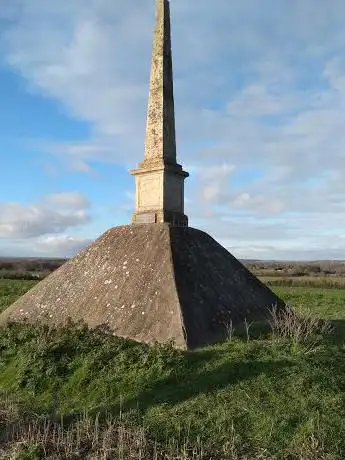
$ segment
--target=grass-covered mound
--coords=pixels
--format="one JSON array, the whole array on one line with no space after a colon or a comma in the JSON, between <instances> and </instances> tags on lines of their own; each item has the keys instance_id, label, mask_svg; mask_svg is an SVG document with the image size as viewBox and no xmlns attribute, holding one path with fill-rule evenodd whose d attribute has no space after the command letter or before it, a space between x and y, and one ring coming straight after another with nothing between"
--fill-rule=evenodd
<instances>
[{"instance_id":1,"label":"grass-covered mound","mask_svg":"<svg viewBox=\"0 0 345 460\"><path fill-rule=\"evenodd\" d=\"M229 340L222 344L189 353L179 352L168 346L151 347L127 341L82 327L76 328L70 325L63 329L55 330L39 326L15 325L0 329L0 458L23 459L143 459L185 460L270 459L332 460L345 458L345 345L345 291L293 288L275 288L277 294L301 312L310 311L312 315L307 322L294 314L272 323L272 328L229 331ZM5 308L32 286L34 282L0 280L0 309ZM313 316L330 320L334 331L315 321Z\"/></svg>"},{"instance_id":2,"label":"grass-covered mound","mask_svg":"<svg viewBox=\"0 0 345 460\"><path fill-rule=\"evenodd\" d=\"M169 346L148 346L113 337L100 330L90 330L83 326L68 325L58 329L39 326L12 324L0 330L0 385L7 401L0 410L0 445L22 453L16 458L84 458L245 459L341 459L345 457L345 367L344 344L336 330L331 331L328 325L310 318L306 320L290 312L283 318L275 317L270 329L250 326L241 330L229 331L229 340L222 344L191 352L180 352Z\"/></svg>"}]
</instances>

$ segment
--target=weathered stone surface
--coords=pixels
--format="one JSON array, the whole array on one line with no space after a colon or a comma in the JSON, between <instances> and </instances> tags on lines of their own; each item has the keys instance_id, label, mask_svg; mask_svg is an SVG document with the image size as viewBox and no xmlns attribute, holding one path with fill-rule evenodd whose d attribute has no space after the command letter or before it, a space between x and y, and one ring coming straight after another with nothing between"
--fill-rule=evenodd
<instances>
[{"instance_id":1,"label":"weathered stone surface","mask_svg":"<svg viewBox=\"0 0 345 460\"><path fill-rule=\"evenodd\" d=\"M188 225L188 220L184 213L184 179L189 176L176 161L176 143L174 105L170 21L170 8L168 0L157 0L156 28L154 38L147 120L144 162L139 163L139 168L130 172L136 178L136 208L133 218L133 223L142 222L141 214L151 211L156 213L156 222L172 222L176 225Z\"/></svg>"},{"instance_id":2,"label":"weathered stone surface","mask_svg":"<svg viewBox=\"0 0 345 460\"><path fill-rule=\"evenodd\" d=\"M176 163L176 150L175 127L173 84L172 56L171 49L170 14L170 6L168 0L157 0L156 11L156 25L154 36L150 82L150 88L147 119L145 150L145 160L160 160L164 159L169 160L172 164Z\"/></svg>"},{"instance_id":3,"label":"weathered stone surface","mask_svg":"<svg viewBox=\"0 0 345 460\"><path fill-rule=\"evenodd\" d=\"M90 246L81 252L33 288L0 315L0 324L10 320L44 321L53 324L63 323L69 318L75 321L84 320L92 327L105 324L117 335L144 342L158 341L162 343L174 340L178 348L194 348L222 339L227 334L225 325L231 318L234 324L239 321L262 318L268 313L267 309L274 303L282 304L278 298L226 250L207 234L196 229L175 227L164 223L159 224L131 225L113 228L106 232Z\"/></svg>"}]
</instances>

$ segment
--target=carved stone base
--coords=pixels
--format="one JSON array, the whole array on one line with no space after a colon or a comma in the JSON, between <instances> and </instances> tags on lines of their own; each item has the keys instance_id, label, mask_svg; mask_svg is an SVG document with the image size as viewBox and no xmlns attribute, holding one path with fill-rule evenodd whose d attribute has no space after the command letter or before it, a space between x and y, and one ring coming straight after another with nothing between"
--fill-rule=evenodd
<instances>
[{"instance_id":1,"label":"carved stone base","mask_svg":"<svg viewBox=\"0 0 345 460\"><path fill-rule=\"evenodd\" d=\"M167 223L172 226L181 227L188 227L188 217L184 214L176 212L169 211L163 210L165 211L159 210L154 210L150 211L140 212L135 212L132 217L132 224L142 224L163 223Z\"/></svg>"}]
</instances>

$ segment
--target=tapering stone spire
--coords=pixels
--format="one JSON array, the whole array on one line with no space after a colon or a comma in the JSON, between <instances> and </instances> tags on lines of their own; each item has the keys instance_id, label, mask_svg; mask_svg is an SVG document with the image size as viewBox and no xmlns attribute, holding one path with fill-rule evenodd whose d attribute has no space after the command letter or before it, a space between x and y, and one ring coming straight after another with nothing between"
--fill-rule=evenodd
<instances>
[{"instance_id":1,"label":"tapering stone spire","mask_svg":"<svg viewBox=\"0 0 345 460\"><path fill-rule=\"evenodd\" d=\"M175 126L172 61L171 44L170 19L170 5L168 0L156 0L156 25L154 37L146 131L145 152L144 161L139 164L139 168L130 172L136 177L136 210L133 216L133 223L169 222L174 225L188 225L188 220L184 213L184 179L189 176L176 161L176 149Z\"/></svg>"},{"instance_id":2,"label":"tapering stone spire","mask_svg":"<svg viewBox=\"0 0 345 460\"><path fill-rule=\"evenodd\" d=\"M170 6L168 0L157 0L156 23L154 38L151 72L146 134L145 155L145 160L149 161L160 160L176 163L175 117L174 110L173 77L171 46L170 19Z\"/></svg>"}]
</instances>

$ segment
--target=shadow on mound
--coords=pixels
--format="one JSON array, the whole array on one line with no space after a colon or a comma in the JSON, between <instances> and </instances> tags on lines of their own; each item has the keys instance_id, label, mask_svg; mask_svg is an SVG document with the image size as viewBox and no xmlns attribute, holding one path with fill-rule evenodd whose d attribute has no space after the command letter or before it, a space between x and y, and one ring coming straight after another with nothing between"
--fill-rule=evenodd
<instances>
[{"instance_id":1,"label":"shadow on mound","mask_svg":"<svg viewBox=\"0 0 345 460\"><path fill-rule=\"evenodd\" d=\"M139 410L142 414L154 407L161 405L174 406L201 395L206 396L237 384L255 379L261 375L268 377L271 381L282 382L292 373L301 371L300 366L306 366L306 374L320 373L320 380L317 385L327 388L328 382L327 375L331 374L333 380L341 385L345 374L345 352L343 348L345 341L345 320L329 320L332 330L310 338L310 342L300 343L299 350L291 351L293 355L289 355L292 344L289 340L277 342L278 348L282 347L281 359L270 359L270 344L267 339L272 340L272 332L267 323L260 322L253 324L248 333L245 327L238 328L235 334L236 340L240 339L237 345L249 339L249 348L242 360L235 354L232 359L231 350L232 345L230 341L228 346L220 345L211 349L201 349L187 352L183 352L183 366L178 371L142 390L139 395L131 400L125 401L122 405L100 406L94 409L94 414L105 414L110 412L116 414ZM211 363L217 360L221 362L217 367L212 367ZM259 338L263 341L259 344L253 342Z\"/></svg>"},{"instance_id":2,"label":"shadow on mound","mask_svg":"<svg viewBox=\"0 0 345 460\"><path fill-rule=\"evenodd\" d=\"M179 404L187 400L201 395L205 396L241 382L253 379L262 374L269 375L277 379L283 374L293 365L289 360L263 361L252 360L252 361L224 363L215 369L208 371L197 372L185 378L172 376L156 384L154 388L143 391L135 401L130 402L126 405L126 409L137 407L145 413L150 407L162 404L172 405Z\"/></svg>"},{"instance_id":3,"label":"shadow on mound","mask_svg":"<svg viewBox=\"0 0 345 460\"><path fill-rule=\"evenodd\" d=\"M340 346L345 344L345 320L338 320L340 319L332 320L333 319L329 320L329 321L333 328L333 330L331 334L327 337L325 338L333 345L340 345ZM344 358L345 360L345 355Z\"/></svg>"}]
</instances>

